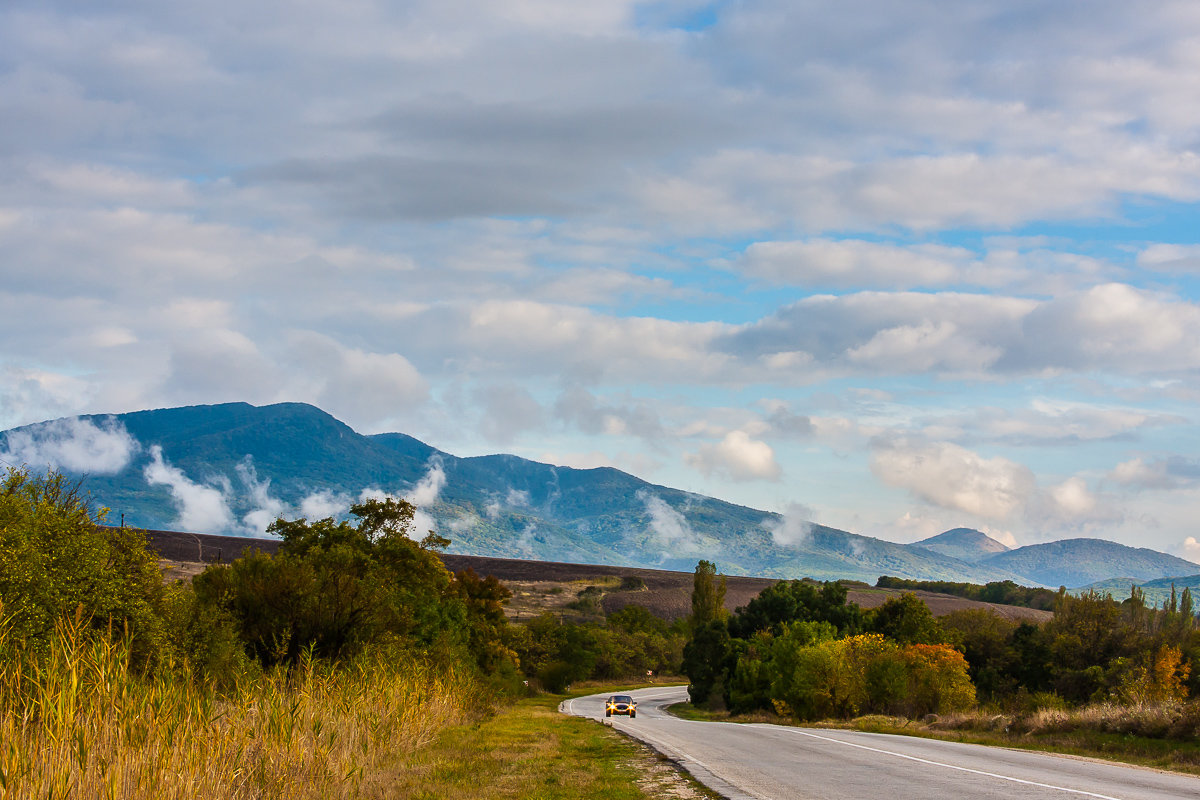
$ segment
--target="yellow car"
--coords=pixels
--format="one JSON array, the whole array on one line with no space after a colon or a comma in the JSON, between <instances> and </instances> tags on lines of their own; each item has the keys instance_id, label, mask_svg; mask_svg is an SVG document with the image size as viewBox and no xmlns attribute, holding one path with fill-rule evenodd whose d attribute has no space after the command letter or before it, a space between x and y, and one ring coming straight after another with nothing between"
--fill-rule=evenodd
<instances>
[{"instance_id":1,"label":"yellow car","mask_svg":"<svg viewBox=\"0 0 1200 800\"><path fill-rule=\"evenodd\" d=\"M636 703L630 696L624 695L615 695L609 697L606 703L605 717L610 717L614 714L623 715L627 715L631 718L636 718Z\"/></svg>"}]
</instances>

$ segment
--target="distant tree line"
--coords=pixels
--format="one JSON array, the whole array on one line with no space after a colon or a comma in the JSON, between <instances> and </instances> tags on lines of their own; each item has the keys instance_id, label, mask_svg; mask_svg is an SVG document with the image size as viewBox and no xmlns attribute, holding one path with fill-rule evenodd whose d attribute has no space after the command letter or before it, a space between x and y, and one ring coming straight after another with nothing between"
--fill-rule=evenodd
<instances>
[{"instance_id":1,"label":"distant tree line","mask_svg":"<svg viewBox=\"0 0 1200 800\"><path fill-rule=\"evenodd\" d=\"M961 582L939 581L924 581L885 576L881 576L876 583L877 588L899 589L910 591L926 591L952 595L978 601L1050 611L1054 609L1057 596L1057 591L1040 587L1026 587L1009 580L990 582L984 585Z\"/></svg>"}]
</instances>

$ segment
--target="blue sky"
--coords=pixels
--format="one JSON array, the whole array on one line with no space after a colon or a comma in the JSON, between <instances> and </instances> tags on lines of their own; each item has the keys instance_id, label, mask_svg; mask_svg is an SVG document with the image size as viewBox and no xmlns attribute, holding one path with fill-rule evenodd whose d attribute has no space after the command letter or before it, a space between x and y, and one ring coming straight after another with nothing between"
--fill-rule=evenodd
<instances>
[{"instance_id":1,"label":"blue sky","mask_svg":"<svg viewBox=\"0 0 1200 800\"><path fill-rule=\"evenodd\" d=\"M1200 514L1200 8L1195 3L873 2L413 2L15 2L0 12L0 428L71 415L234 400L313 402L365 433L400 429L459 456L502 451L573 466L615 465L647 479L888 539L908 542L965 524L1012 544L1090 535L1200 558L1195 520Z\"/></svg>"}]
</instances>

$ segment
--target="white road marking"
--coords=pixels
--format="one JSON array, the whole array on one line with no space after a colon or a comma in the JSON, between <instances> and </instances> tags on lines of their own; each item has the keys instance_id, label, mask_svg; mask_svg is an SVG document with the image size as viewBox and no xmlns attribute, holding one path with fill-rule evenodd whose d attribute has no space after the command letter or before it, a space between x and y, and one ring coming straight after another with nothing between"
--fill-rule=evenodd
<instances>
[{"instance_id":1,"label":"white road marking","mask_svg":"<svg viewBox=\"0 0 1200 800\"><path fill-rule=\"evenodd\" d=\"M1022 784L1055 790L1103 800L1122 800L1117 798L1092 792L1036 782L1003 775L925 759L896 752L853 743L833 738L796 730L795 733L824 741L913 761L921 763Z\"/></svg>"}]
</instances>

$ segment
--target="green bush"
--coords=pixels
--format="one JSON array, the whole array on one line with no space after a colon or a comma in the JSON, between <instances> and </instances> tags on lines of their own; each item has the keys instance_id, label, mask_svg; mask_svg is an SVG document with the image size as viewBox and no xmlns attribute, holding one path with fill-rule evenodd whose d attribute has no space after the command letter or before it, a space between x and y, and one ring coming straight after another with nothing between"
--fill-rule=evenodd
<instances>
[{"instance_id":1,"label":"green bush","mask_svg":"<svg viewBox=\"0 0 1200 800\"><path fill-rule=\"evenodd\" d=\"M6 620L13 638L37 650L48 647L58 620L78 616L97 631L113 628L129 636L134 662L139 668L151 668L170 658L171 644L164 618L165 596L161 572L141 530L100 526L108 509L94 512L79 486L53 470L42 477L23 469L9 468L0 485L0 617Z\"/></svg>"}]
</instances>

